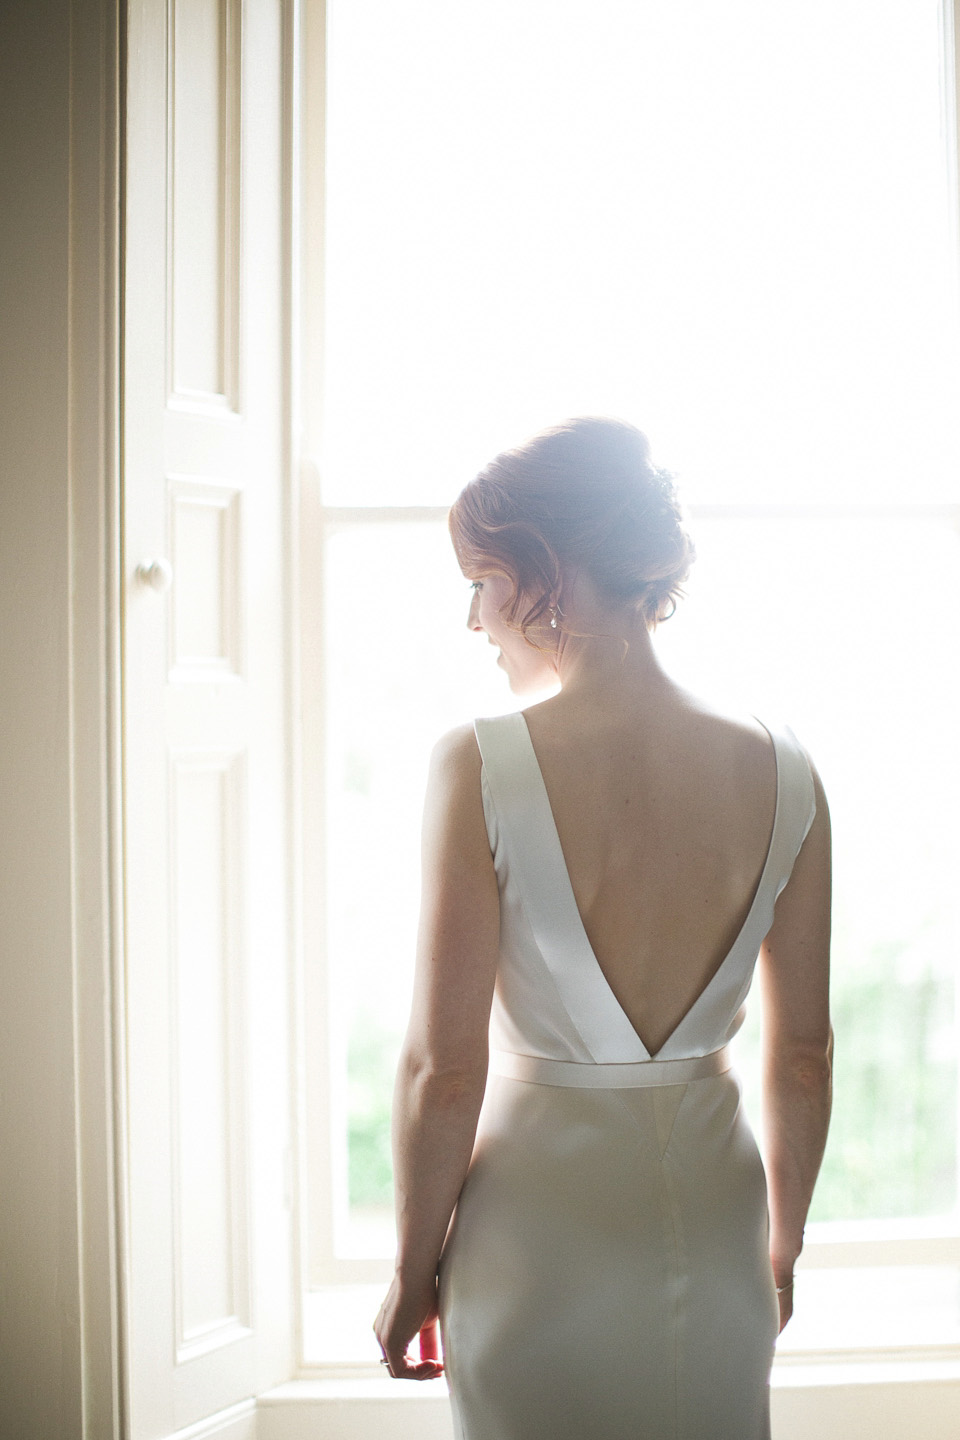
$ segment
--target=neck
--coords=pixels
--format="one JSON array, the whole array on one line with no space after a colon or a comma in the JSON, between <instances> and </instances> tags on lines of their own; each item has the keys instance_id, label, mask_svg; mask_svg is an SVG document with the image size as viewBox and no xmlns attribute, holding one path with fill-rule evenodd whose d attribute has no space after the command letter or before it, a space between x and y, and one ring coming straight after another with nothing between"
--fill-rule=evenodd
<instances>
[{"instance_id":1,"label":"neck","mask_svg":"<svg viewBox=\"0 0 960 1440\"><path fill-rule=\"evenodd\" d=\"M608 709L624 704L635 710L638 705L663 699L666 693L676 688L661 666L644 620L632 607L613 607L599 599L590 587L580 585L564 600L564 626L559 638L555 663L565 703L581 701Z\"/></svg>"}]
</instances>

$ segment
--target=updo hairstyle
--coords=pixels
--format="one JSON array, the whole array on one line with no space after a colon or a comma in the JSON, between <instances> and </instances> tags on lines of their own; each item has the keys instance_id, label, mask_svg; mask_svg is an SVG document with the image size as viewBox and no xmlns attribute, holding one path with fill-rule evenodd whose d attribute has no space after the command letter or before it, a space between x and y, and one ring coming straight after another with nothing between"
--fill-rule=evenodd
<instances>
[{"instance_id":1,"label":"updo hairstyle","mask_svg":"<svg viewBox=\"0 0 960 1440\"><path fill-rule=\"evenodd\" d=\"M556 603L564 570L576 566L586 573L602 595L614 602L635 604L649 629L672 614L696 552L683 526L672 477L652 464L647 436L629 423L609 418L579 418L545 430L517 448L503 451L466 485L449 513L450 534L460 568L469 576L500 572L512 582L514 593L501 610L504 620L536 645L535 631L546 625L545 616ZM562 614L557 613L556 626L563 629Z\"/></svg>"}]
</instances>

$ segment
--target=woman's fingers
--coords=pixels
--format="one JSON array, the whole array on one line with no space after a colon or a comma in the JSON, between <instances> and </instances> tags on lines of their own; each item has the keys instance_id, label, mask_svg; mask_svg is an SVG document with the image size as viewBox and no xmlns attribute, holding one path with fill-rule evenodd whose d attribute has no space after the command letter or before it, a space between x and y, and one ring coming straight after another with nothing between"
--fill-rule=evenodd
<instances>
[{"instance_id":1,"label":"woman's fingers","mask_svg":"<svg viewBox=\"0 0 960 1440\"><path fill-rule=\"evenodd\" d=\"M442 1359L437 1315L435 1282L427 1287L425 1294L409 1296L395 1277L373 1326L383 1357L383 1363L392 1377L400 1379L425 1380L435 1378L443 1373L444 1368ZM416 1361L407 1351L419 1328L420 1358Z\"/></svg>"},{"instance_id":2,"label":"woman's fingers","mask_svg":"<svg viewBox=\"0 0 960 1440\"><path fill-rule=\"evenodd\" d=\"M389 1374L394 1378L412 1380L425 1380L435 1378L443 1374L443 1363L438 1359L429 1358L416 1361L408 1354L391 1356L387 1354Z\"/></svg>"}]
</instances>

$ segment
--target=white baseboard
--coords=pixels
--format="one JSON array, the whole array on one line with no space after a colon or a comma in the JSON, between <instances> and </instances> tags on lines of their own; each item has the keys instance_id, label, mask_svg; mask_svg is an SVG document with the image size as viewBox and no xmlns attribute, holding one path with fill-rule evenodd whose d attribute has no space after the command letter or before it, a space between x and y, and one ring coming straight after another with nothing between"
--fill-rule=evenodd
<instances>
[{"instance_id":1,"label":"white baseboard","mask_svg":"<svg viewBox=\"0 0 960 1440\"><path fill-rule=\"evenodd\" d=\"M258 1430L257 1402L253 1397L178 1431L167 1440L257 1440Z\"/></svg>"}]
</instances>

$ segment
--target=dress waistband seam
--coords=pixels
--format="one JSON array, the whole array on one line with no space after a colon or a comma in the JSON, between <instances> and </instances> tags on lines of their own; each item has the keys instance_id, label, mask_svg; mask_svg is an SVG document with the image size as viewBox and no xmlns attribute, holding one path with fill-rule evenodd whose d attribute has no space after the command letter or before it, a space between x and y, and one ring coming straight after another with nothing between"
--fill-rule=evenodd
<instances>
[{"instance_id":1,"label":"dress waistband seam","mask_svg":"<svg viewBox=\"0 0 960 1440\"><path fill-rule=\"evenodd\" d=\"M558 1060L495 1049L490 1054L490 1073L506 1078L538 1084L570 1088L624 1089L684 1084L725 1074L731 1067L732 1061L728 1045L705 1055L669 1060L652 1059L638 1062L583 1062Z\"/></svg>"}]
</instances>

